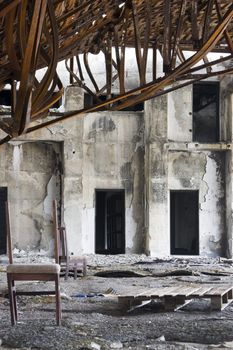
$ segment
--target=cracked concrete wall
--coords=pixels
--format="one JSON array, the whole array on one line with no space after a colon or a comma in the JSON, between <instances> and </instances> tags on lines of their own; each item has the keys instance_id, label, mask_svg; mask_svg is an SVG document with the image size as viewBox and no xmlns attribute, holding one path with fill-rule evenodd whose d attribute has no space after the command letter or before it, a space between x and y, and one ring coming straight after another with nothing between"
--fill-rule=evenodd
<instances>
[{"instance_id":1,"label":"cracked concrete wall","mask_svg":"<svg viewBox=\"0 0 233 350\"><path fill-rule=\"evenodd\" d=\"M152 255L159 256L165 256L170 255L170 190L199 190L199 221L200 255L207 256L223 256L232 251L232 227L229 221L227 234L226 216L231 216L229 209L230 198L226 193L226 183L228 188L232 185L231 177L225 171L232 175L230 150L228 154L229 145L205 145L192 142L192 85L185 88L146 102L145 113L145 154L146 214L147 252ZM223 124L226 132L229 127L232 116L228 102L228 114L224 116L225 120Z\"/></svg>"},{"instance_id":2,"label":"cracked concrete wall","mask_svg":"<svg viewBox=\"0 0 233 350\"><path fill-rule=\"evenodd\" d=\"M168 119L168 140L173 141L180 142L178 141L187 142L192 142L192 85L187 86L187 87L173 91L167 95L168 110L169 112L167 117Z\"/></svg>"},{"instance_id":3,"label":"cracked concrete wall","mask_svg":"<svg viewBox=\"0 0 233 350\"><path fill-rule=\"evenodd\" d=\"M169 254L168 249L167 242L169 242L169 232L167 227L168 223L167 218L167 213L168 209L167 204L168 197L167 178L168 165L167 160L168 153L167 150L167 96L162 96L155 99L147 101L145 104L145 184L146 188L145 192L146 212L146 220L145 229L147 237L147 243L146 250L148 254L162 256Z\"/></svg>"},{"instance_id":4,"label":"cracked concrete wall","mask_svg":"<svg viewBox=\"0 0 233 350\"><path fill-rule=\"evenodd\" d=\"M51 250L51 214L50 207L53 198L61 196L62 207L62 220L66 225L70 249L74 254L83 253L95 253L95 189L125 189L125 197L126 253L146 252L152 255L163 256L170 255L170 190L199 190L200 238L200 254L212 256L224 255L226 251L232 255L232 160L231 143L224 146L224 142L232 140L232 94L227 93L231 81L223 81L222 101L221 144L205 145L192 142L192 86L146 102L144 115L140 112L113 112L103 111L76 117L21 137L15 142L1 147L0 162L1 186L8 186L10 202L16 213L13 225L14 237L18 247L24 249L40 248ZM83 96L78 87L71 86L66 89L65 110L73 110L82 107ZM60 170L54 171L53 151L59 155ZM27 230L30 234L20 233ZM19 197L23 204L21 209Z\"/></svg>"},{"instance_id":5,"label":"cracked concrete wall","mask_svg":"<svg viewBox=\"0 0 233 350\"><path fill-rule=\"evenodd\" d=\"M86 252L93 253L95 249L95 189L125 189L125 206L126 212L125 219L126 253L136 253L143 252L144 248L143 225L144 225L143 204L144 181L143 177L144 159L143 130L143 116L141 113L123 112L110 112L105 111L101 112L89 114L84 118L83 151L83 198L82 221L82 230L83 234L82 241Z\"/></svg>"},{"instance_id":6,"label":"cracked concrete wall","mask_svg":"<svg viewBox=\"0 0 233 350\"><path fill-rule=\"evenodd\" d=\"M224 154L217 152L187 152L178 151L174 152L169 152L168 161L168 190L198 190L199 192L199 254L203 256L224 256L226 251L225 218L225 159Z\"/></svg>"},{"instance_id":7,"label":"cracked concrete wall","mask_svg":"<svg viewBox=\"0 0 233 350\"><path fill-rule=\"evenodd\" d=\"M50 211L49 207L55 194L51 189L57 184L50 166L46 159L46 153L41 145L55 142L60 148L63 167L60 178L62 210L62 221L67 227L69 250L75 254L86 253L94 253L95 249L95 189L125 189L125 200L126 252L138 253L144 251L145 239L143 234L144 220L144 204L143 200L144 186L144 164L143 113L127 112L99 112L70 119L27 135L22 135L18 140L23 143L32 145L32 149L38 149L41 153L41 163L36 160L38 156L30 157L29 152L20 166L31 166L36 171L38 164L42 163L47 172L42 179L37 174L36 187L30 193L30 201L25 191L21 191L18 197L27 205L27 210L31 216L30 220L25 218L22 212L15 220L13 234L16 241L22 236L20 249L42 248L47 249L52 248L51 227L44 227ZM65 107L67 111L82 107L83 101L83 96L78 87L70 86L66 89L65 98ZM8 148L4 154L5 145L0 153L0 157L4 157L4 162L10 163L5 157L9 154ZM29 182L33 182L33 175L28 168L24 170ZM25 225L29 228L34 224L34 231L29 234L22 233ZM17 158L14 162L15 172L19 166ZM40 197L41 205L37 206L36 198ZM48 221L51 226L51 214ZM42 230L42 235L37 234ZM42 240L47 242L42 245Z\"/></svg>"},{"instance_id":8,"label":"cracked concrete wall","mask_svg":"<svg viewBox=\"0 0 233 350\"><path fill-rule=\"evenodd\" d=\"M8 187L8 199L10 207L10 220L14 246L20 250L24 250L29 251L34 249L39 250L52 251L52 228L51 205L50 197L60 199L60 149L58 143L50 143L42 142L38 143L30 142L22 142L11 142L1 147L0 158L0 187Z\"/></svg>"}]
</instances>

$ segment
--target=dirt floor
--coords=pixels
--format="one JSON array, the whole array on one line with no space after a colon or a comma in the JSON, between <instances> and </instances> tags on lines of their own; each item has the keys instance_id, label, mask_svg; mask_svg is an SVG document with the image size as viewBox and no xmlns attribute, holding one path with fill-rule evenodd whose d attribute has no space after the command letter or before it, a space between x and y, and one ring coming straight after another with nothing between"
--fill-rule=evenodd
<instances>
[{"instance_id":1,"label":"dirt floor","mask_svg":"<svg viewBox=\"0 0 233 350\"><path fill-rule=\"evenodd\" d=\"M88 268L88 275L75 280L70 276L67 282L61 277L62 303L62 327L55 326L55 311L54 298L50 296L18 297L18 302L20 323L12 328L10 321L9 302L7 296L5 265L3 259L0 268L0 329L1 349L44 349L63 350L76 349L85 350L132 349L136 350L169 349L233 349L233 302L222 311L211 311L209 299L195 299L178 311L172 312L166 312L159 300L149 301L147 305L128 310L118 303L118 295L140 293L150 288L178 286L182 289L188 286L200 286L204 284L215 285L233 285L233 260L221 259L188 258L158 259L150 257L135 255L105 256L95 256L87 256ZM30 289L49 288L48 284L22 282ZM24 261L32 261L32 257L24 257L17 260ZM18 291L22 287L22 283L18 283ZM39 259L44 261L43 257Z\"/></svg>"}]
</instances>

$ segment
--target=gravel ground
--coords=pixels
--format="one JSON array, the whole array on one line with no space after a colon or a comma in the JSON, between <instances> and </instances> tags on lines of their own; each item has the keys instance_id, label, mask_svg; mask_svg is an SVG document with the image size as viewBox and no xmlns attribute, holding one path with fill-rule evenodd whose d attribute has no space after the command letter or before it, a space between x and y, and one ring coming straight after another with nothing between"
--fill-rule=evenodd
<instances>
[{"instance_id":1,"label":"gravel ground","mask_svg":"<svg viewBox=\"0 0 233 350\"><path fill-rule=\"evenodd\" d=\"M10 324L9 303L7 295L4 258L0 267L0 338L2 342L2 349L38 349L65 350L74 349L87 350L130 349L134 350L171 349L233 349L233 303L220 313L211 311L209 301L195 299L181 310L174 312L164 312L161 303L154 301L143 307L128 312L118 305L117 295L132 292L139 293L146 289L164 286L173 286L178 285L182 288L188 285L217 284L221 285L233 283L233 264L231 260L194 258L186 259L158 259L141 255L123 255L111 256L89 255L87 259L88 263L88 276L75 280L71 277L66 281L61 277L63 319L61 327L56 327L54 298L50 296L18 297L20 323L12 328ZM18 284L18 291L24 283L30 289L48 288L48 284L23 282ZM31 255L17 258L20 262L34 261ZM37 257L36 261L46 261L46 257ZM95 276L101 275L106 277Z\"/></svg>"}]
</instances>

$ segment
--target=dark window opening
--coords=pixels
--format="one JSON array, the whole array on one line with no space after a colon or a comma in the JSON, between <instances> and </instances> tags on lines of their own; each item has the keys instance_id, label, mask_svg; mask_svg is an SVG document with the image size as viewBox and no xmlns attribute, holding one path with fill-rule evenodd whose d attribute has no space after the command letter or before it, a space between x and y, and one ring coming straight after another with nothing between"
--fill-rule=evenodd
<instances>
[{"instance_id":1,"label":"dark window opening","mask_svg":"<svg viewBox=\"0 0 233 350\"><path fill-rule=\"evenodd\" d=\"M213 143L219 141L219 82L210 82L208 83L195 83L193 86L193 141L204 143Z\"/></svg>"},{"instance_id":2,"label":"dark window opening","mask_svg":"<svg viewBox=\"0 0 233 350\"><path fill-rule=\"evenodd\" d=\"M5 207L5 203L7 200L7 188L5 187L0 187L0 254L6 254L7 248L6 228L6 220Z\"/></svg>"},{"instance_id":3,"label":"dark window opening","mask_svg":"<svg viewBox=\"0 0 233 350\"><path fill-rule=\"evenodd\" d=\"M5 90L1 90L0 93L0 105L11 106L11 90L7 89ZM53 104L50 108L59 108L62 104L62 98L61 98ZM55 93L52 94L55 95Z\"/></svg>"},{"instance_id":4,"label":"dark window opening","mask_svg":"<svg viewBox=\"0 0 233 350\"><path fill-rule=\"evenodd\" d=\"M95 231L95 252L98 254L125 254L125 195L124 190L96 190L96 208Z\"/></svg>"},{"instance_id":5,"label":"dark window opening","mask_svg":"<svg viewBox=\"0 0 233 350\"><path fill-rule=\"evenodd\" d=\"M1 90L0 93L0 105L11 106L11 90Z\"/></svg>"},{"instance_id":6,"label":"dark window opening","mask_svg":"<svg viewBox=\"0 0 233 350\"><path fill-rule=\"evenodd\" d=\"M171 226L170 230L171 238L171 254L180 255L199 255L199 227L198 204L198 191L170 191L170 222Z\"/></svg>"},{"instance_id":7,"label":"dark window opening","mask_svg":"<svg viewBox=\"0 0 233 350\"><path fill-rule=\"evenodd\" d=\"M96 104L94 101L93 96L89 95L88 93L84 93L84 108L88 108L91 107ZM139 103L122 109L122 111L143 111L144 109L144 103ZM98 98L103 102L107 100L107 95L99 95ZM117 95L115 94L111 94L111 98L117 97ZM113 104L116 106L120 103L118 102L117 102ZM107 108L105 107L103 107L103 110Z\"/></svg>"}]
</instances>

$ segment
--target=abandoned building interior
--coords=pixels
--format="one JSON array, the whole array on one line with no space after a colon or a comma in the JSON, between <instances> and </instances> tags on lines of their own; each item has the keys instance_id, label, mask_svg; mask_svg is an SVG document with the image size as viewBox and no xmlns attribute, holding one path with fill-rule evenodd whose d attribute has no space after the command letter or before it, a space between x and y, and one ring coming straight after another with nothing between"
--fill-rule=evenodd
<instances>
[{"instance_id":1,"label":"abandoned building interior","mask_svg":"<svg viewBox=\"0 0 233 350\"><path fill-rule=\"evenodd\" d=\"M1 15L11 18L13 11L17 12L15 22L2 21L12 34L12 48L6 42L1 48L2 72L1 81L3 88L0 94L2 139L1 156L1 221L2 225L0 245L1 253L6 253L6 233L4 227L4 201L9 200L12 210L12 229L15 248L25 251L36 250L47 252L52 251L51 216L52 199L57 199L60 206L60 220L67 230L69 244L75 254L99 253L103 254L144 253L154 256L182 255L221 256L232 257L232 80L230 75L232 64L231 22L232 8L227 0L209 4L205 1L197 9L194 1L189 5L181 3L172 14L168 1L161 1L156 5L152 2L110 2L99 10L96 4L86 6L83 16L88 18L88 10L110 21L110 10L118 14L120 23L116 22L114 36L110 24L102 28L103 43L97 47L88 42L89 36L94 39L96 30L94 22L90 28L87 20L82 30L93 33L80 41L70 58L69 47L74 48L72 24L82 7L75 7L72 2L57 1L54 7L41 4L31 9L30 16L37 16L39 30L28 34L28 39L41 40L42 50L34 53L40 69L37 73L33 64L31 48L25 44L20 52L16 50L17 41L15 25L18 17L22 20L22 11L28 10L26 3L19 8L2 5ZM157 40L164 40L164 46L152 46L155 18L143 16L150 12L150 8L162 15L165 10L164 22L170 24L169 32ZM210 38L202 52L195 36L201 18L206 18L203 30L205 39ZM197 24L192 23L192 34L189 29L188 13L195 9ZM47 53L61 61L56 71ZM44 34L42 15L38 16L41 10L47 21L46 26L51 29ZM32 102L26 101L30 94L32 73L34 82ZM17 84L15 69L23 72L21 83ZM129 18L128 29L120 20L121 16ZM19 56L23 56L31 57L31 67ZM144 47L140 40L139 33L147 38ZM63 33L66 27L70 36L67 40ZM54 29L54 15L57 20L58 29ZM61 81L66 89L62 98ZM177 20L179 25L176 34L174 26ZM96 90L95 94L89 87L91 83ZM50 43L58 35L58 43ZM136 50L130 47L135 39ZM196 50L190 59L190 49ZM211 25L206 16L212 16ZM164 23L158 20L162 29ZM4 29L1 35L4 43ZM56 45L61 46L59 53ZM195 67L198 61L200 68ZM88 48L91 52L88 58Z\"/></svg>"},{"instance_id":2,"label":"abandoned building interior","mask_svg":"<svg viewBox=\"0 0 233 350\"><path fill-rule=\"evenodd\" d=\"M95 0L39 0L32 2L25 0L0 1L0 256L6 256L8 249L6 211L6 201L10 208L10 222L14 253L23 256L35 253L39 256L54 257L53 201L57 200L59 226L65 227L70 256L143 254L158 258L220 258L233 259L233 68L233 3L228 0L113 0L109 1Z\"/></svg>"}]
</instances>

